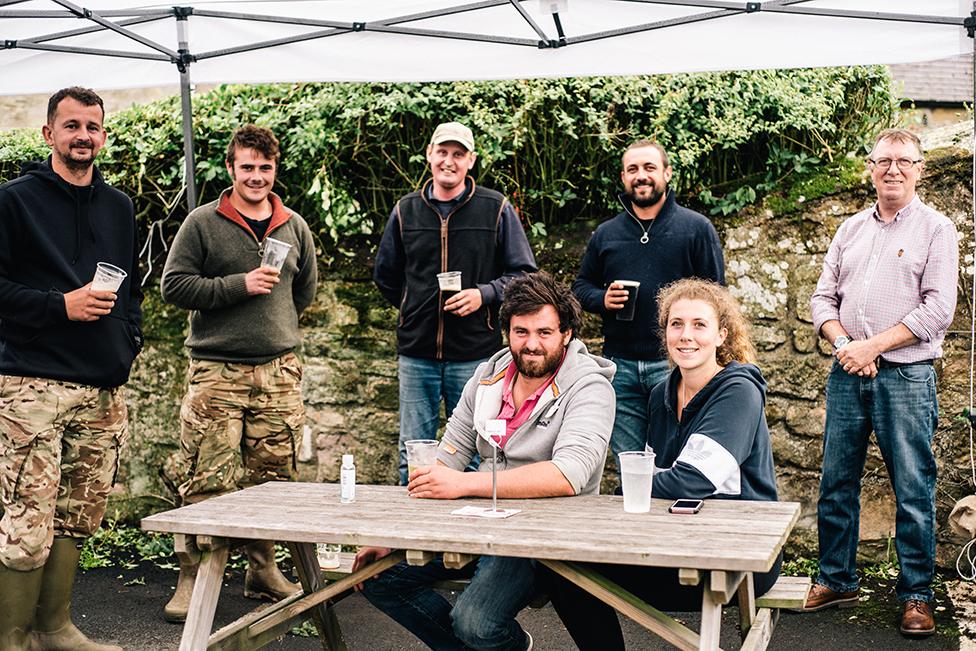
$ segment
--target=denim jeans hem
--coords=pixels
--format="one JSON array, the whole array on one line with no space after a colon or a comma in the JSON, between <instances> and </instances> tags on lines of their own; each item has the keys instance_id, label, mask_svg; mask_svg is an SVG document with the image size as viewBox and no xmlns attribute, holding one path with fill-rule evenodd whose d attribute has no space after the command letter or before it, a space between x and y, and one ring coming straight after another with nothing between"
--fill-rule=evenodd
<instances>
[{"instance_id":1,"label":"denim jeans hem","mask_svg":"<svg viewBox=\"0 0 976 651\"><path fill-rule=\"evenodd\" d=\"M840 585L836 584L832 584L823 579L822 577L818 576L815 583L823 586L835 592L853 592L859 590L859 582L855 581L854 583Z\"/></svg>"},{"instance_id":2,"label":"denim jeans hem","mask_svg":"<svg viewBox=\"0 0 976 651\"><path fill-rule=\"evenodd\" d=\"M914 593L907 595L898 595L897 598L900 603L904 603L911 600L916 600L921 601L927 603L931 603L934 599L934 594L926 594Z\"/></svg>"}]
</instances>

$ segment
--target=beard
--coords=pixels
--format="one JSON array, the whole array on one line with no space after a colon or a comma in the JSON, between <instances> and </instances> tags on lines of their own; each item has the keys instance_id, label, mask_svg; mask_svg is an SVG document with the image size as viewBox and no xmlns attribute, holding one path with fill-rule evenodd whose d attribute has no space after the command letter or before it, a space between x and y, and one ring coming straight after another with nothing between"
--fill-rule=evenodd
<instances>
[{"instance_id":1,"label":"beard","mask_svg":"<svg viewBox=\"0 0 976 651\"><path fill-rule=\"evenodd\" d=\"M523 376L529 378L544 378L553 374L558 368L566 348L562 347L550 354L546 354L545 350L533 351L529 351L525 347L516 354L513 351L514 359L518 372ZM537 358L527 359L522 356L529 352L541 354L541 359Z\"/></svg>"},{"instance_id":2,"label":"beard","mask_svg":"<svg viewBox=\"0 0 976 651\"><path fill-rule=\"evenodd\" d=\"M627 196L636 207L647 208L657 204L666 194L669 188L666 183L663 188L653 183L640 183L632 186ZM638 196L636 190L640 187L647 187L651 188L651 194L645 197Z\"/></svg>"},{"instance_id":3,"label":"beard","mask_svg":"<svg viewBox=\"0 0 976 651\"><path fill-rule=\"evenodd\" d=\"M94 164L94 147L89 143L76 142L71 142L67 152L57 152L58 157L65 167L74 172L84 172ZM86 158L77 158L72 155L76 152L80 155L82 151L88 154ZM89 145L86 147L80 147L80 145Z\"/></svg>"}]
</instances>

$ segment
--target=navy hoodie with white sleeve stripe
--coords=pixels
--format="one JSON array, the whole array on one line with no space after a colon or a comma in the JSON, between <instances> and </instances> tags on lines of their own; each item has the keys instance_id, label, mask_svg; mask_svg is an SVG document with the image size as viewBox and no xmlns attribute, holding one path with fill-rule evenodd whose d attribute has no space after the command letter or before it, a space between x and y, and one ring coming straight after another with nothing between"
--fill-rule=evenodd
<instances>
[{"instance_id":1,"label":"navy hoodie with white sleeve stripe","mask_svg":"<svg viewBox=\"0 0 976 651\"><path fill-rule=\"evenodd\" d=\"M777 493L770 439L764 411L766 384L759 369L754 365L731 362L711 379L691 400L682 412L682 421L677 420L677 387L681 372L676 367L666 380L654 387L649 398L649 423L647 443L656 453L653 496L670 499L696 499L713 498L776 501Z\"/></svg>"}]
</instances>

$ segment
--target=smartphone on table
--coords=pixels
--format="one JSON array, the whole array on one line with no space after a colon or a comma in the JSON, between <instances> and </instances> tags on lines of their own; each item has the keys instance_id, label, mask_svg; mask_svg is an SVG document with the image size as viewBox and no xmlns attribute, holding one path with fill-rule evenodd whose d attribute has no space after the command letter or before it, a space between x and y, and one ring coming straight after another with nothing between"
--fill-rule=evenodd
<instances>
[{"instance_id":1,"label":"smartphone on table","mask_svg":"<svg viewBox=\"0 0 976 651\"><path fill-rule=\"evenodd\" d=\"M678 514L695 514L699 512L704 504L703 500L697 499L677 499L668 509L669 513Z\"/></svg>"}]
</instances>

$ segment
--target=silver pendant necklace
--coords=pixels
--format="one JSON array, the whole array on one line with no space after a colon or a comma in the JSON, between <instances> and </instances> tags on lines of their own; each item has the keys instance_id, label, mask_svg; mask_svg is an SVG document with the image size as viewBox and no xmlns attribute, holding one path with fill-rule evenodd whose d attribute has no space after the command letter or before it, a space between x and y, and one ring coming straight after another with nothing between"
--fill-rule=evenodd
<instances>
[{"instance_id":1,"label":"silver pendant necklace","mask_svg":"<svg viewBox=\"0 0 976 651\"><path fill-rule=\"evenodd\" d=\"M640 220L632 215L630 216L635 219L635 220L643 232L639 240L641 244L647 244L649 241L649 230L652 228L654 220L650 220L650 223L646 229L643 226Z\"/></svg>"}]
</instances>

